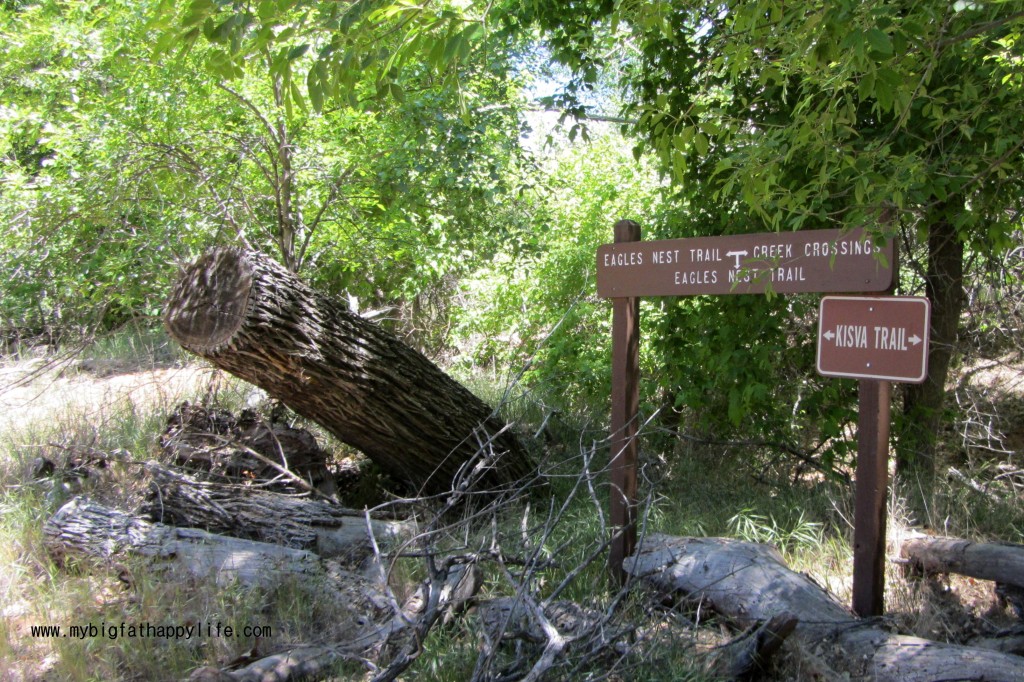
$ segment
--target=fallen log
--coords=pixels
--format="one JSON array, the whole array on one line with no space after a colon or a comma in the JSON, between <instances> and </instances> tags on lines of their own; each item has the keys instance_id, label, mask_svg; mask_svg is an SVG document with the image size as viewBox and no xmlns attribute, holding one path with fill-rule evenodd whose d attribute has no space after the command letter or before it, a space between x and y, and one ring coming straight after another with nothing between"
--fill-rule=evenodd
<instances>
[{"instance_id":1,"label":"fallen log","mask_svg":"<svg viewBox=\"0 0 1024 682\"><path fill-rule=\"evenodd\" d=\"M388 601L377 585L329 560L323 560L312 552L262 542L219 535L197 529L176 527L152 522L82 497L76 497L61 507L44 525L45 542L50 553L57 558L77 554L106 559L129 555L153 558L159 568L176 569L196 578L215 578L217 585L236 583L247 586L271 587L288 578L306 583L313 581L321 583L323 594L356 615L352 622L371 622L388 608Z\"/></svg>"},{"instance_id":2,"label":"fallen log","mask_svg":"<svg viewBox=\"0 0 1024 682\"><path fill-rule=\"evenodd\" d=\"M322 558L337 558L348 563L360 562L374 552L370 532L380 549L413 536L416 526L411 522L369 518L362 512L346 509L326 501L263 490L248 486L201 481L153 462L147 462L146 469L154 476L147 497L139 511L150 520L174 526L200 528L212 532L313 551Z\"/></svg>"},{"instance_id":3,"label":"fallen log","mask_svg":"<svg viewBox=\"0 0 1024 682\"><path fill-rule=\"evenodd\" d=\"M427 493L447 493L470 463L484 468L483 484L501 486L521 479L533 470L522 444L489 407L420 354L378 326L348 311L340 304L308 287L295 275L266 256L235 248L219 248L209 251L185 271L170 295L164 318L168 331L184 348L212 362L216 366L258 386L302 416L316 421L340 440L359 449L391 475Z\"/></svg>"},{"instance_id":4,"label":"fallen log","mask_svg":"<svg viewBox=\"0 0 1024 682\"><path fill-rule=\"evenodd\" d=\"M997 651L1008 654L1013 654L1019 656L1024 656L1024 628L1018 627L1004 631L991 634L993 635L978 637L973 639L969 642L970 646Z\"/></svg>"},{"instance_id":5,"label":"fallen log","mask_svg":"<svg viewBox=\"0 0 1024 682\"><path fill-rule=\"evenodd\" d=\"M1019 658L992 651L947 644L889 633L875 619L860 620L810 579L789 569L779 553L772 547L723 538L681 538L659 535L647 537L636 553L623 563L627 573L660 591L680 595L708 606L744 629L782 614L791 614L798 621L787 643L794 640L849 679L901 682L932 682L939 680L1020 681L1023 669Z\"/></svg>"},{"instance_id":6,"label":"fallen log","mask_svg":"<svg viewBox=\"0 0 1024 682\"><path fill-rule=\"evenodd\" d=\"M903 542L900 551L901 557L909 563L907 567L928 573L954 573L1024 588L1024 545L1008 543L981 543L962 539L939 537L914 537Z\"/></svg>"}]
</instances>

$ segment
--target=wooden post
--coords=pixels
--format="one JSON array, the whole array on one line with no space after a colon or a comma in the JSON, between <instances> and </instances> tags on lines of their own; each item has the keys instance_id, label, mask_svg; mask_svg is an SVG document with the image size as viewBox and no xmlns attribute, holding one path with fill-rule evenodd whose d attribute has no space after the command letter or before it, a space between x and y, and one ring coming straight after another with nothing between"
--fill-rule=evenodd
<instances>
[{"instance_id":1,"label":"wooden post","mask_svg":"<svg viewBox=\"0 0 1024 682\"><path fill-rule=\"evenodd\" d=\"M637 419L639 404L639 299L635 297L613 299L612 346L612 396L610 447L611 463L610 519L614 536L610 549L609 568L621 584L627 577L623 569L623 560L632 554L636 543L637 451ZM640 226L633 221L623 220L614 225L615 243L638 241L641 239Z\"/></svg>"},{"instance_id":2,"label":"wooden post","mask_svg":"<svg viewBox=\"0 0 1024 682\"><path fill-rule=\"evenodd\" d=\"M853 585L852 608L859 617L881 616L884 610L886 514L891 396L891 385L889 381L864 379L859 381L858 449L856 469Z\"/></svg>"}]
</instances>

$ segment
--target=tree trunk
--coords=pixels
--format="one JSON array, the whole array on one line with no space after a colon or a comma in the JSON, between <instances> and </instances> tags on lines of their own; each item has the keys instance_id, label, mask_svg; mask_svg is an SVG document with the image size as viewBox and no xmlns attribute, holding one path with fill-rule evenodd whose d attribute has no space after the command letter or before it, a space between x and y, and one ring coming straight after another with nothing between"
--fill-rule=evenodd
<instances>
[{"instance_id":1,"label":"tree trunk","mask_svg":"<svg viewBox=\"0 0 1024 682\"><path fill-rule=\"evenodd\" d=\"M451 491L470 463L489 485L505 485L530 473L529 461L519 441L485 404L422 356L377 326L345 310L342 306L308 287L292 273L263 255L234 248L220 248L209 251L186 271L172 292L164 318L169 332L184 348L207 359L218 367L259 386L299 414L317 422L341 440L361 450L394 477L430 494Z\"/></svg>"},{"instance_id":2,"label":"tree trunk","mask_svg":"<svg viewBox=\"0 0 1024 682\"><path fill-rule=\"evenodd\" d=\"M646 539L636 554L625 561L627 572L662 591L677 593L708 606L744 628L767 621L781 614L790 614L799 620L790 638L803 646L796 649L820 656L829 667L852 680L875 680L879 682L930 682L941 679L1003 681L1021 680L1022 665L1019 658L995 652L888 633L875 620L859 620L807 577L790 570L774 548L731 539L652 536Z\"/></svg>"},{"instance_id":3,"label":"tree trunk","mask_svg":"<svg viewBox=\"0 0 1024 682\"><path fill-rule=\"evenodd\" d=\"M921 515L930 507L936 473L935 451L937 438L942 425L942 410L950 362L957 347L959 322L963 305L963 269L964 247L955 227L943 212L929 226L926 295L931 301L931 322L927 377L923 384L906 386L903 413L903 428L898 442L896 463L898 475L911 486L911 508Z\"/></svg>"}]
</instances>

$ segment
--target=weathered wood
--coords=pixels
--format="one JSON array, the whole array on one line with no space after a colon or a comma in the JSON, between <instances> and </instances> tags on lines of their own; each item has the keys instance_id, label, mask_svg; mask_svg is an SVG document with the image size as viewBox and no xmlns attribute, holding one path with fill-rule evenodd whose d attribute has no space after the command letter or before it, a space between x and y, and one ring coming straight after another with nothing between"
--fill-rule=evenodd
<instances>
[{"instance_id":1,"label":"weathered wood","mask_svg":"<svg viewBox=\"0 0 1024 682\"><path fill-rule=\"evenodd\" d=\"M428 493L447 493L469 464L482 467L485 484L503 485L520 479L532 470L522 444L488 406L426 359L390 334L304 284L297 276L265 256L233 247L210 250L184 273L170 296L164 318L168 331L183 347L244 380L257 385L301 415L315 421L343 441L359 449L396 478Z\"/></svg>"},{"instance_id":2,"label":"weathered wood","mask_svg":"<svg viewBox=\"0 0 1024 682\"><path fill-rule=\"evenodd\" d=\"M361 661L360 657L352 652L352 647L336 644L316 646L302 646L262 658L238 670L224 670L211 666L202 667L194 671L188 678L188 682L288 682L300 680L310 681L324 679L333 675L337 665L344 661Z\"/></svg>"},{"instance_id":3,"label":"weathered wood","mask_svg":"<svg viewBox=\"0 0 1024 682\"><path fill-rule=\"evenodd\" d=\"M901 557L907 561L910 568L930 573L955 573L986 580L1024 587L1024 545L1008 543L981 543L962 539L939 537L915 537L904 541L901 546Z\"/></svg>"},{"instance_id":4,"label":"weathered wood","mask_svg":"<svg viewBox=\"0 0 1024 682\"><path fill-rule=\"evenodd\" d=\"M273 481L276 490L317 490L329 495L335 490L335 481L326 464L330 454L322 449L310 431L282 423L263 420L251 410L243 410L237 417L226 410L209 408L185 402L178 406L168 418L167 427L159 440L161 447L169 460L193 471L201 471L225 479L251 483Z\"/></svg>"},{"instance_id":5,"label":"weathered wood","mask_svg":"<svg viewBox=\"0 0 1024 682\"><path fill-rule=\"evenodd\" d=\"M518 639L541 644L548 642L548 636L544 629L540 616L524 598L500 597L485 601L478 605L477 612L486 634L492 642ZM563 637L573 639L591 631L602 622L602 614L591 609L586 609L570 601L558 600L544 606L542 612L543 618L556 628Z\"/></svg>"},{"instance_id":6,"label":"weathered wood","mask_svg":"<svg viewBox=\"0 0 1024 682\"><path fill-rule=\"evenodd\" d=\"M979 637L973 639L969 641L970 646L997 651L1008 654L1020 656L1024 656L1024 628L1018 627L1013 629L987 636Z\"/></svg>"},{"instance_id":7,"label":"weathered wood","mask_svg":"<svg viewBox=\"0 0 1024 682\"><path fill-rule=\"evenodd\" d=\"M766 671L772 658L795 628L798 622L797 618L788 613L777 615L757 627L753 627L743 634L719 649L712 660L710 671L716 679L736 680L743 681L756 679Z\"/></svg>"},{"instance_id":8,"label":"weathered wood","mask_svg":"<svg viewBox=\"0 0 1024 682\"><path fill-rule=\"evenodd\" d=\"M367 518L363 512L346 509L326 501L268 491L248 486L201 481L150 461L145 468L154 476L147 497L139 511L150 520L175 526L199 528L209 531L312 551L324 558L336 558L350 563L362 560L374 551L369 532L380 548L386 548L413 535L417 526L412 522Z\"/></svg>"},{"instance_id":9,"label":"weathered wood","mask_svg":"<svg viewBox=\"0 0 1024 682\"><path fill-rule=\"evenodd\" d=\"M288 578L306 582L315 581L321 583L324 597L333 599L354 613L372 616L385 612L388 603L379 586L329 560L323 560L312 552L262 542L219 535L196 529L175 527L152 522L82 497L76 497L61 507L44 525L47 548L55 557L78 554L103 558L133 555L151 558L162 568L176 569L197 578L213 578L221 585L235 583L250 586L271 587Z\"/></svg>"},{"instance_id":10,"label":"weathered wood","mask_svg":"<svg viewBox=\"0 0 1024 682\"><path fill-rule=\"evenodd\" d=\"M780 614L791 614L799 620L791 638L825 660L833 669L855 680L875 680L879 682L933 682L941 679L1001 681L1019 681L1024 670L1018 658L1000 653L888 633L875 620L860 620L806 576L790 571L775 548L725 538L677 538L661 535L648 537L636 553L624 563L630 574L661 591L679 594L708 606L743 628L767 621Z\"/></svg>"}]
</instances>

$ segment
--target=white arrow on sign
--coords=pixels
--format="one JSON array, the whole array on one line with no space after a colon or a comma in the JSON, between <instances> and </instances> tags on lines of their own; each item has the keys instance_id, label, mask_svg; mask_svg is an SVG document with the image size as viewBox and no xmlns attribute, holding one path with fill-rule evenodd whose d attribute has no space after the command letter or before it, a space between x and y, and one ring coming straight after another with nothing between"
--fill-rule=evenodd
<instances>
[{"instance_id":1,"label":"white arrow on sign","mask_svg":"<svg viewBox=\"0 0 1024 682\"><path fill-rule=\"evenodd\" d=\"M915 334L908 339L912 345L917 345L921 343L922 339Z\"/></svg>"},{"instance_id":2,"label":"white arrow on sign","mask_svg":"<svg viewBox=\"0 0 1024 682\"><path fill-rule=\"evenodd\" d=\"M835 334L832 331L828 331L821 335L829 341L831 341L835 338Z\"/></svg>"}]
</instances>

